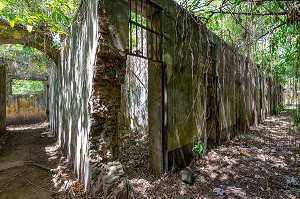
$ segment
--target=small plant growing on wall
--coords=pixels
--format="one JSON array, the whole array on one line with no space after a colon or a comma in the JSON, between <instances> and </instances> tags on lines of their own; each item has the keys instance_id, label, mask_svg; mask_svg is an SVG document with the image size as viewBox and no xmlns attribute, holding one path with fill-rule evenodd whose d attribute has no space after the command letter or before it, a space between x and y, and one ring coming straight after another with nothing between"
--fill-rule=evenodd
<instances>
[{"instance_id":1,"label":"small plant growing on wall","mask_svg":"<svg viewBox=\"0 0 300 199\"><path fill-rule=\"evenodd\" d=\"M198 156L199 156L201 157L204 153L205 151L203 143L201 141L197 141L196 143L195 141L193 148L192 147L192 152Z\"/></svg>"},{"instance_id":2,"label":"small plant growing on wall","mask_svg":"<svg viewBox=\"0 0 300 199\"><path fill-rule=\"evenodd\" d=\"M285 106L283 105L279 105L279 107L275 109L274 113L276 114L274 115L279 115L285 108Z\"/></svg>"},{"instance_id":3,"label":"small plant growing on wall","mask_svg":"<svg viewBox=\"0 0 300 199\"><path fill-rule=\"evenodd\" d=\"M240 134L236 137L240 140L244 140L246 137L246 135L244 134Z\"/></svg>"}]
</instances>

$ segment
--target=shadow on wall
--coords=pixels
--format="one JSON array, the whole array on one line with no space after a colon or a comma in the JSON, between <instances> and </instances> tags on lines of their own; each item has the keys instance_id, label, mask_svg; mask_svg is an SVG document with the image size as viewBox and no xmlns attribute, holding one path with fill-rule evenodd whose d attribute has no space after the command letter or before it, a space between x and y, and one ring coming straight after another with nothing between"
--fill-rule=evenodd
<instances>
[{"instance_id":1,"label":"shadow on wall","mask_svg":"<svg viewBox=\"0 0 300 199\"><path fill-rule=\"evenodd\" d=\"M98 17L97 13L98 5L98 1L83 1L81 6L75 18L78 23L74 23L70 28L69 36L64 40L59 63L53 67L52 73L49 75L50 81L50 98L49 96L51 129L58 139L61 148L63 149L68 161L71 162L74 170L81 183L85 184L85 188L90 187L91 169L91 150L88 149L92 147L90 138L92 121L91 116L93 109L91 100L92 90L93 68L95 61L98 33ZM100 104L101 108L106 109L104 105Z\"/></svg>"}]
</instances>

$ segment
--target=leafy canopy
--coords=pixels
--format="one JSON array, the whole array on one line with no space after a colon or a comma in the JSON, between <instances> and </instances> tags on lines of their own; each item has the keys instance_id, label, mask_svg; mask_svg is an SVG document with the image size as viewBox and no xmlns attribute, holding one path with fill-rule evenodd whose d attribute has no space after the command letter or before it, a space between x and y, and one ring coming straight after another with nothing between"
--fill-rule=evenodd
<instances>
[{"instance_id":1,"label":"leafy canopy","mask_svg":"<svg viewBox=\"0 0 300 199\"><path fill-rule=\"evenodd\" d=\"M19 95L36 94L42 94L44 91L44 83L41 81L27 80L23 80L16 79L12 80L12 94L15 95Z\"/></svg>"},{"instance_id":2,"label":"leafy canopy","mask_svg":"<svg viewBox=\"0 0 300 199\"><path fill-rule=\"evenodd\" d=\"M274 0L272 1L260 0L176 0L189 10L193 14L199 17L202 23L228 43L237 47L243 55L249 56L258 63L267 74L278 79L281 83L285 83L288 78L298 78L299 74L300 38L300 2L297 0Z\"/></svg>"},{"instance_id":3,"label":"leafy canopy","mask_svg":"<svg viewBox=\"0 0 300 199\"><path fill-rule=\"evenodd\" d=\"M53 32L53 33L66 34L68 28L72 22L72 19L76 10L78 6L78 2L75 0L0 0L0 19L4 20L9 22L11 27L13 27L17 24L21 24L26 26L28 31L30 32L34 30L39 31L43 31L47 30Z\"/></svg>"},{"instance_id":4,"label":"leafy canopy","mask_svg":"<svg viewBox=\"0 0 300 199\"><path fill-rule=\"evenodd\" d=\"M49 66L51 66L53 62L48 58L46 57L44 53L36 49L27 46L6 44L7 45L0 45L0 57L1 57L9 61L10 61L10 63L7 67L8 73L11 73L16 74L20 76L29 77L33 75L31 74L37 74L40 76L46 76L49 72Z\"/></svg>"}]
</instances>

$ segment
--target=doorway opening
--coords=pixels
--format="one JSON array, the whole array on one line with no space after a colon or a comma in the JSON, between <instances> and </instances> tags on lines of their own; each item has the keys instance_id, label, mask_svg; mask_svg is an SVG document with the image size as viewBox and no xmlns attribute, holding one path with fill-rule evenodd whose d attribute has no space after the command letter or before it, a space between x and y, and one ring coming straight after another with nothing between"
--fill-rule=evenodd
<instances>
[{"instance_id":1,"label":"doorway opening","mask_svg":"<svg viewBox=\"0 0 300 199\"><path fill-rule=\"evenodd\" d=\"M21 79L8 75L7 78L7 100L6 111L7 125L11 125L30 124L44 122L48 120L47 109L48 111L48 102L47 79Z\"/></svg>"},{"instance_id":2,"label":"doorway opening","mask_svg":"<svg viewBox=\"0 0 300 199\"><path fill-rule=\"evenodd\" d=\"M162 61L162 37L161 8L147 0L131 0L129 12L129 49L127 53L127 61L125 83L122 88L122 101L121 132L120 138L121 142L120 158L126 169L131 176L135 178L143 178L146 173L154 171L161 174L165 167L166 144L164 140L166 134L164 126L165 115L164 74L164 67Z\"/></svg>"},{"instance_id":3,"label":"doorway opening","mask_svg":"<svg viewBox=\"0 0 300 199\"><path fill-rule=\"evenodd\" d=\"M1 75L1 87L0 91L1 95L1 115L0 119L1 123L1 128L4 132L7 125L24 125L45 122L49 122L49 84L48 79L50 68L53 64L52 60L46 57L44 53L36 49L30 47L17 44L6 44L0 46L0 62L1 67L0 71Z\"/></svg>"}]
</instances>

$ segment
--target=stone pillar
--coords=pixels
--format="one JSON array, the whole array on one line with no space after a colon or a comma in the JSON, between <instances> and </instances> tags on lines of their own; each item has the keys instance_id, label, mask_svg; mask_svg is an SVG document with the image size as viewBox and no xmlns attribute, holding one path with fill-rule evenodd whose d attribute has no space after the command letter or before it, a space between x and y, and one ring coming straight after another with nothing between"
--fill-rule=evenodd
<instances>
[{"instance_id":1,"label":"stone pillar","mask_svg":"<svg viewBox=\"0 0 300 199\"><path fill-rule=\"evenodd\" d=\"M163 173L163 153L162 132L163 134L162 125L162 77L162 64L155 62L150 62L149 64L148 95L148 109L149 119L148 123L149 127L149 143L150 147L149 151L150 159L150 168L159 173Z\"/></svg>"},{"instance_id":2,"label":"stone pillar","mask_svg":"<svg viewBox=\"0 0 300 199\"><path fill-rule=\"evenodd\" d=\"M3 63L0 63L0 135L4 133L5 133L6 129L6 76L5 67Z\"/></svg>"},{"instance_id":3,"label":"stone pillar","mask_svg":"<svg viewBox=\"0 0 300 199\"><path fill-rule=\"evenodd\" d=\"M158 173L162 173L167 170L167 165L164 165L164 161L166 161L167 148L164 148L164 144L166 145L163 140L163 133L165 133L163 127L163 100L162 90L163 84L162 74L163 72L163 67L162 63L157 62L149 61L148 66L148 115L149 137L149 148L150 168ZM162 40L155 38L151 35L148 35L148 47L153 54L161 54L162 49L158 48L161 44ZM161 11L151 15L151 25L153 30L160 32L162 24L161 19Z\"/></svg>"}]
</instances>

